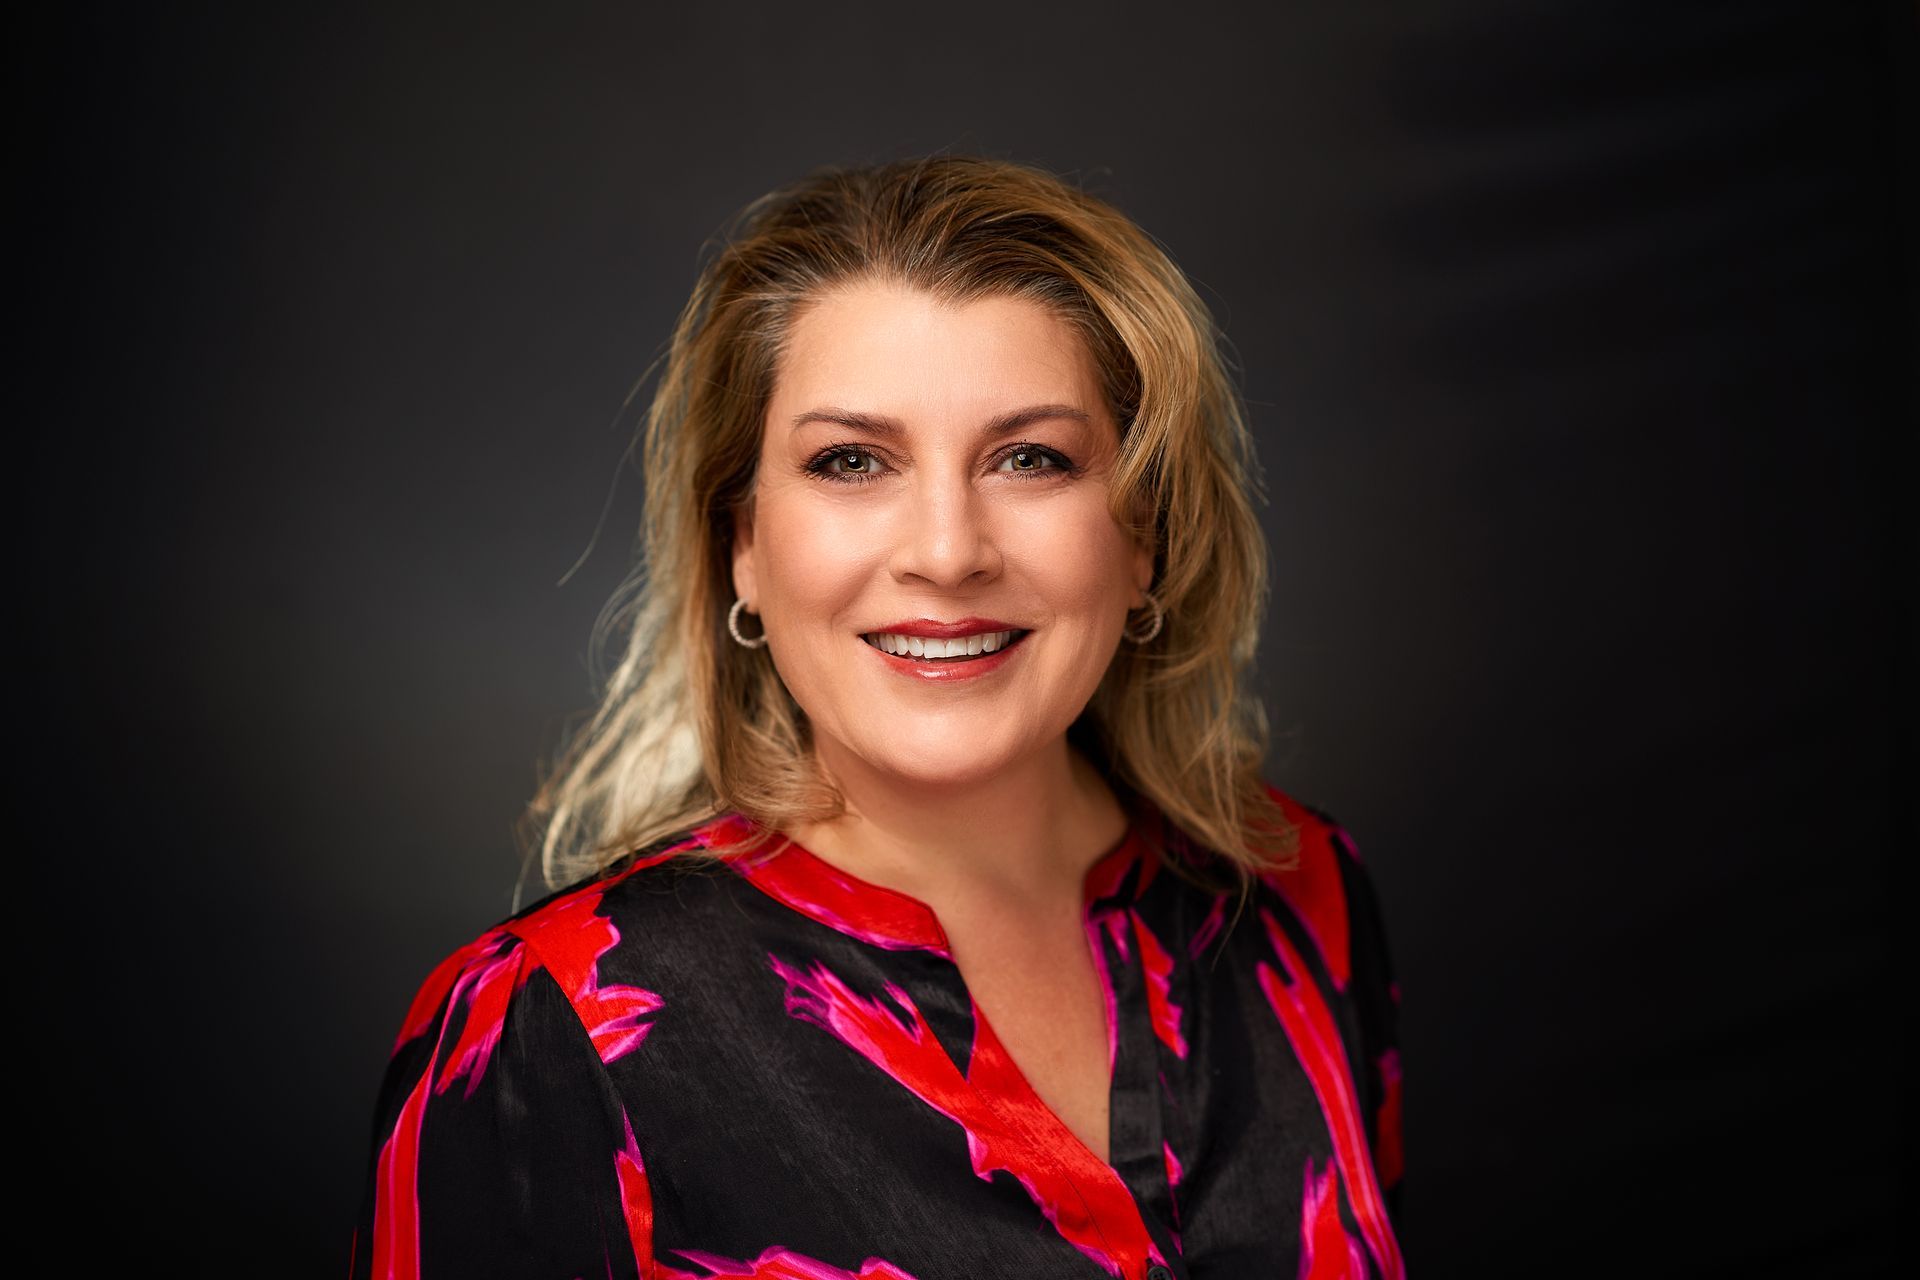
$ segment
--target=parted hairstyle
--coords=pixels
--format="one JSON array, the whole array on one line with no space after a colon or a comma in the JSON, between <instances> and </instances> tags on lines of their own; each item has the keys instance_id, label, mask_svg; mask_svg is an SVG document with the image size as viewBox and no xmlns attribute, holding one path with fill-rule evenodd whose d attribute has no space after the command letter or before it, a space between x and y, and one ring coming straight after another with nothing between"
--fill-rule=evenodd
<instances>
[{"instance_id":1,"label":"parted hairstyle","mask_svg":"<svg viewBox=\"0 0 1920 1280\"><path fill-rule=\"evenodd\" d=\"M815 766L808 720L784 686L767 651L739 646L728 635L734 510L749 507L776 370L795 318L828 290L865 281L914 287L953 305L1003 295L1036 302L1073 326L1089 347L1122 442L1109 493L1114 519L1155 548L1154 592L1166 613L1160 633L1144 646L1124 641L1068 737L1101 771L1133 815L1158 811L1187 838L1223 855L1245 889L1255 873L1292 865L1298 836L1261 777L1269 726L1246 683L1268 595L1266 547L1252 504L1259 475L1244 414L1210 313L1181 271L1151 237L1110 204L1041 169L993 158L945 155L817 172L749 203L715 245L676 324L643 426L645 512L638 564L596 624L596 651L621 650L595 711L574 730L529 806L524 829L550 889L605 871L629 853L729 809L753 821L754 842L712 851L730 857L772 846L771 832L844 814L844 797ZM1164 858L1165 833L1143 828Z\"/></svg>"}]
</instances>

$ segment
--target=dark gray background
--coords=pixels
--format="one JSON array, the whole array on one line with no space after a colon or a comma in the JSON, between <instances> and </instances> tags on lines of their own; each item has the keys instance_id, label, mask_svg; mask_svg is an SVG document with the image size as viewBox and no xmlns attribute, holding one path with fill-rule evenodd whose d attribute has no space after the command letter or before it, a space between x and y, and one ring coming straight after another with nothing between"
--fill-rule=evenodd
<instances>
[{"instance_id":1,"label":"dark gray background","mask_svg":"<svg viewBox=\"0 0 1920 1280\"><path fill-rule=\"evenodd\" d=\"M108 1250L281 1275L339 1273L365 1170L374 1087L408 996L433 961L505 912L518 865L512 826L567 718L590 704L585 642L640 524L626 394L663 345L706 241L743 202L817 164L969 149L1054 167L1119 203L1189 270L1232 337L1266 470L1275 601L1258 668L1279 737L1269 777L1348 824L1378 878L1404 992L1409 1257L1418 1274L1824 1273L1892 1258L1895 1144L1907 1073L1888 1042L1910 998L1893 977L1891 865L1914 848L1907 760L1912 689L1913 8L1839 3L1557 6L1476 2L1408 6L1326 3L1261 7L645 5L77 7L19 50L16 416L31 752L15 898L48 1091L61 1198L81 1197L99 1227L65 1246L83 1270Z\"/></svg>"}]
</instances>

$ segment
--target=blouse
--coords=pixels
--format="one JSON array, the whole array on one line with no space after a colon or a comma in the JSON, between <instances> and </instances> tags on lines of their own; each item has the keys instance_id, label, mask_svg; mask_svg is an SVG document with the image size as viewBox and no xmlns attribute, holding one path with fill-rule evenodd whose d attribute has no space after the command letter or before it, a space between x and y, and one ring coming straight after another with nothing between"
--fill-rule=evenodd
<instances>
[{"instance_id":1,"label":"blouse","mask_svg":"<svg viewBox=\"0 0 1920 1280\"><path fill-rule=\"evenodd\" d=\"M1216 859L1152 807L1086 873L1084 926L1105 997L1110 1077L1109 1159L1103 1161L1038 1097L971 998L934 912L918 899L844 873L787 839L767 858L696 857L711 842L757 831L731 812L630 854L612 869L525 908L447 956L424 981L405 1016L380 1089L351 1277L774 1277L813 1280L952 1280L1005 1277L1237 1280L1254 1276L1399 1277L1400 1088L1395 985L1374 889L1351 840L1329 817L1272 791L1300 832L1298 867L1260 874L1245 902Z\"/></svg>"}]
</instances>

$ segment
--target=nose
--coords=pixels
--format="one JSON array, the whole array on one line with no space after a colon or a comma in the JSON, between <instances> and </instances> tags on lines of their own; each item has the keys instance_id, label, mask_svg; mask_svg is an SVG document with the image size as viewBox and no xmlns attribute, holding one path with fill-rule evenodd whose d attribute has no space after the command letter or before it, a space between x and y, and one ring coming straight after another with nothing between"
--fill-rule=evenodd
<instances>
[{"instance_id":1,"label":"nose","mask_svg":"<svg viewBox=\"0 0 1920 1280\"><path fill-rule=\"evenodd\" d=\"M1001 572L1003 560L998 546L991 504L963 475L935 474L932 469L923 469L916 475L911 500L902 505L889 567L897 581L920 583L948 591L973 587L992 580Z\"/></svg>"}]
</instances>

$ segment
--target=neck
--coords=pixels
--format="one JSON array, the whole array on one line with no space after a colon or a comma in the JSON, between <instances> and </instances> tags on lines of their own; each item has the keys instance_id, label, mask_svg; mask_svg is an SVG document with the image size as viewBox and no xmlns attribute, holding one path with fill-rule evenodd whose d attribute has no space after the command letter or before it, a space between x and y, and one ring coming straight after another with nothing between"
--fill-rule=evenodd
<instances>
[{"instance_id":1,"label":"neck","mask_svg":"<svg viewBox=\"0 0 1920 1280\"><path fill-rule=\"evenodd\" d=\"M1079 904L1086 871L1124 836L1129 818L1102 775L1062 737L992 778L965 785L933 787L903 785L897 775L881 773L831 743L817 742L819 765L847 799L847 814L830 822L797 825L787 833L808 850L845 872L929 902L958 900Z\"/></svg>"}]
</instances>

